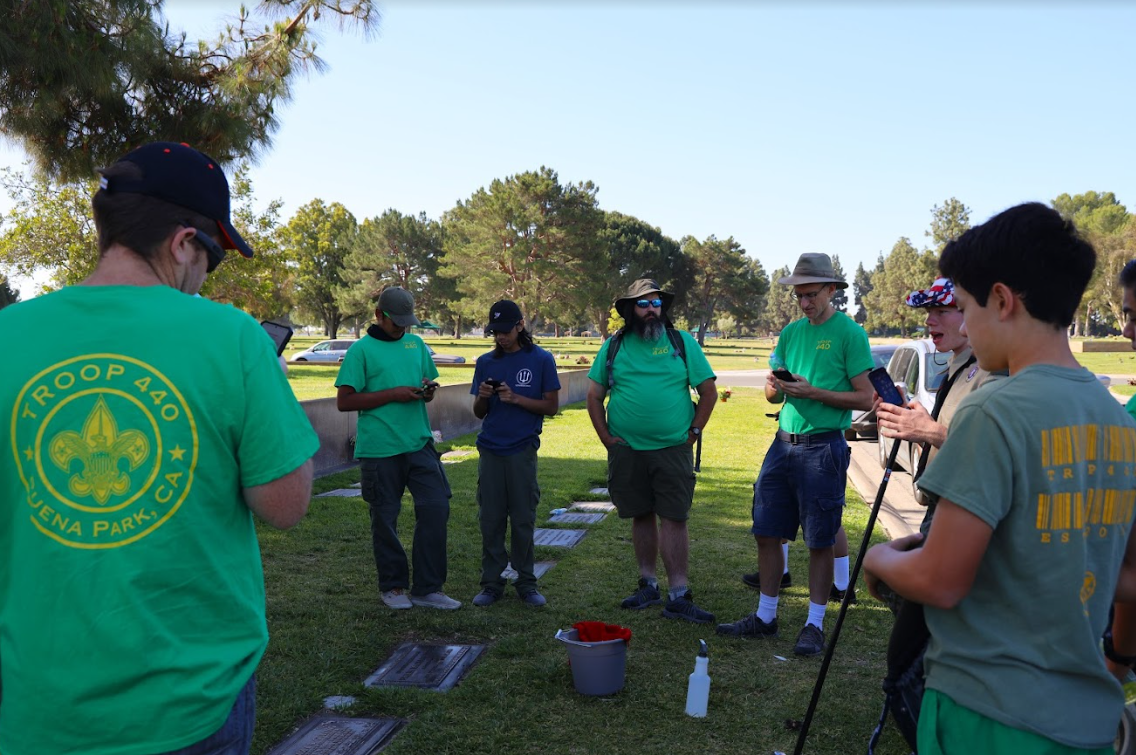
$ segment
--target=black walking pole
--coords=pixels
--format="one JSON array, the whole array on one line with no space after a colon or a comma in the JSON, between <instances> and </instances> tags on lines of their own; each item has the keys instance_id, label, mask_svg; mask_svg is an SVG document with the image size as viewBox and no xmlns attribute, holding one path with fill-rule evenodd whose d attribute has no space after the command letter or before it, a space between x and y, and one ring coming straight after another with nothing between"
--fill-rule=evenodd
<instances>
[{"instance_id":1,"label":"black walking pole","mask_svg":"<svg viewBox=\"0 0 1136 755\"><path fill-rule=\"evenodd\" d=\"M801 755L813 716L815 712L826 676L849 604L849 600L861 569L863 559L867 549L878 513L890 478L900 444L900 440L896 438L887 460L883 478L877 492L864 533L863 539L850 577L849 588L846 592L821 666L806 715L802 723L793 755Z\"/></svg>"},{"instance_id":2,"label":"black walking pole","mask_svg":"<svg viewBox=\"0 0 1136 755\"><path fill-rule=\"evenodd\" d=\"M694 472L700 472L700 466L702 442L702 435L699 434L696 441L696 449L694 467Z\"/></svg>"}]
</instances>

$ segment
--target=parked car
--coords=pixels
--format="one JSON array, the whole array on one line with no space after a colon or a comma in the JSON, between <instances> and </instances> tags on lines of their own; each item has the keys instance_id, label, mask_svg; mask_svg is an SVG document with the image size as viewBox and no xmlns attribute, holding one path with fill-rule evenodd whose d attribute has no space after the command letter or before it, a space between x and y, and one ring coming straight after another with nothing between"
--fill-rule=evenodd
<instances>
[{"instance_id":1,"label":"parked car","mask_svg":"<svg viewBox=\"0 0 1136 755\"><path fill-rule=\"evenodd\" d=\"M856 410L852 412L850 429L846 431L845 436L848 441L855 441L857 437L872 438L877 437L876 418L874 410ZM886 367L892 355L899 348L899 344L884 344L870 346L874 367Z\"/></svg>"},{"instance_id":2,"label":"parked car","mask_svg":"<svg viewBox=\"0 0 1136 755\"><path fill-rule=\"evenodd\" d=\"M901 345L892 356L887 367L888 372L896 383L904 386L908 402L916 400L930 412L933 408L938 390L945 379L950 353L938 353L930 339L919 339ZM911 473L917 469L922 446L906 441L899 441L901 445L896 458L896 464ZM878 434L878 450L881 467L886 466L892 445L896 443L896 439L890 439Z\"/></svg>"},{"instance_id":3,"label":"parked car","mask_svg":"<svg viewBox=\"0 0 1136 755\"><path fill-rule=\"evenodd\" d=\"M440 354L435 352L433 348L427 344L427 348L435 364L463 364L467 361L463 356Z\"/></svg>"},{"instance_id":4,"label":"parked car","mask_svg":"<svg viewBox=\"0 0 1136 755\"><path fill-rule=\"evenodd\" d=\"M347 349L354 343L355 339L347 340L333 340L321 341L310 348L300 352L292 357L290 361L303 362L342 362Z\"/></svg>"}]
</instances>

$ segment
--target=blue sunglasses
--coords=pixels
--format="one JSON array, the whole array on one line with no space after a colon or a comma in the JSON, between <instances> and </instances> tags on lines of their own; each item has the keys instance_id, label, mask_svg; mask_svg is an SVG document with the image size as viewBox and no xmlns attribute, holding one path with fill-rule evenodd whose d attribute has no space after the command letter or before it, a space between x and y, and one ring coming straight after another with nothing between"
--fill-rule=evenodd
<instances>
[{"instance_id":1,"label":"blue sunglasses","mask_svg":"<svg viewBox=\"0 0 1136 755\"><path fill-rule=\"evenodd\" d=\"M640 299L635 302L636 306L642 308L654 307L661 308L662 304L662 298L655 298L653 299Z\"/></svg>"}]
</instances>

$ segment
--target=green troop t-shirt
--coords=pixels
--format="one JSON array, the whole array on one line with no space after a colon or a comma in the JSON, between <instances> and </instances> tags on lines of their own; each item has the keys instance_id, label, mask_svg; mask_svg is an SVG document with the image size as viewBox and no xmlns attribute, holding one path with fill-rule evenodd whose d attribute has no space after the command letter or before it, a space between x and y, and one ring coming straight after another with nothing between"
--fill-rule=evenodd
<instances>
[{"instance_id":1,"label":"green troop t-shirt","mask_svg":"<svg viewBox=\"0 0 1136 755\"><path fill-rule=\"evenodd\" d=\"M924 609L932 640L926 658L927 684L968 708L1011 727L1028 730L1071 747L1096 748L1112 743L1124 703L1119 683L1105 669L1100 644L1136 504L1136 424L1088 370L1035 364L967 396L954 415L947 440L920 479L921 486L969 511L994 529L970 591L954 609ZM937 537L934 521L928 539Z\"/></svg>"},{"instance_id":2,"label":"green troop t-shirt","mask_svg":"<svg viewBox=\"0 0 1136 755\"><path fill-rule=\"evenodd\" d=\"M74 286L0 310L0 329L34 345L7 362L0 392L8 441L0 462L0 746L3 755L34 755L79 752L89 755L146 755L186 747L219 729L268 644L263 574L253 517L241 489L278 480L315 454L319 441L279 366L272 341L256 320L231 307L186 295L168 287Z\"/></svg>"},{"instance_id":3,"label":"green troop t-shirt","mask_svg":"<svg viewBox=\"0 0 1136 755\"><path fill-rule=\"evenodd\" d=\"M422 339L416 335L407 333L395 341L386 341L370 336L357 340L347 351L335 382L336 386L351 386L357 393L375 392L401 386L421 387L423 378L434 380L440 375ZM384 458L419 450L432 439L425 401L393 402L379 407L359 411L358 416L355 458Z\"/></svg>"},{"instance_id":4,"label":"green troop t-shirt","mask_svg":"<svg viewBox=\"0 0 1136 755\"><path fill-rule=\"evenodd\" d=\"M631 332L625 332L613 365L614 380L607 406L607 419L610 433L623 439L634 450L655 450L679 445L687 440L694 412L690 389L715 376L701 348L693 337L685 331L676 331L681 335L686 356L685 364L665 333L657 341L649 342ZM587 376L607 389L607 352L613 339L609 338L601 347Z\"/></svg>"},{"instance_id":5,"label":"green troop t-shirt","mask_svg":"<svg viewBox=\"0 0 1136 755\"><path fill-rule=\"evenodd\" d=\"M874 365L867 336L864 330L843 312L835 311L822 325L813 325L806 317L795 321L783 329L773 352L791 373L803 376L812 386L831 391L852 392L851 378L872 369ZM796 398L786 395L779 422L780 429L790 433L807 434L849 429L851 421L851 410L836 408L815 400Z\"/></svg>"},{"instance_id":6,"label":"green troop t-shirt","mask_svg":"<svg viewBox=\"0 0 1136 755\"><path fill-rule=\"evenodd\" d=\"M1136 395L1135 395L1129 399L1125 405L1125 409L1129 415L1136 419Z\"/></svg>"}]
</instances>

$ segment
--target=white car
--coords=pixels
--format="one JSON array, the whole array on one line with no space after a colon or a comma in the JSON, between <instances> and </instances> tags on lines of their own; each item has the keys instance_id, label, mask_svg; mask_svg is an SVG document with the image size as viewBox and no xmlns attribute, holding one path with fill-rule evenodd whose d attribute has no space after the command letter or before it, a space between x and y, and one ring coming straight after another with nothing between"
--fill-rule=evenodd
<instances>
[{"instance_id":1,"label":"white car","mask_svg":"<svg viewBox=\"0 0 1136 755\"><path fill-rule=\"evenodd\" d=\"M290 359L295 362L342 362L347 350L355 342L354 338L349 340L333 340L321 341L310 348L298 353Z\"/></svg>"}]
</instances>

